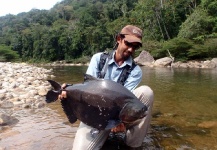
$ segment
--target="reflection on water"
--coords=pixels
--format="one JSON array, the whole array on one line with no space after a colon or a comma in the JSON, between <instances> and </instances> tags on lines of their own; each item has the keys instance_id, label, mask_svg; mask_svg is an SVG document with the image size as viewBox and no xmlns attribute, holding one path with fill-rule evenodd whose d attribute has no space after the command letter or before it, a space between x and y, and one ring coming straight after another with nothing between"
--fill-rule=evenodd
<instances>
[{"instance_id":1,"label":"reflection on water","mask_svg":"<svg viewBox=\"0 0 217 150\"><path fill-rule=\"evenodd\" d=\"M55 76L56 76L55 80L61 83L74 83L72 84L76 83L83 82L83 76L86 71L87 67L88 66L62 66L60 67L53 67L53 71Z\"/></svg>"},{"instance_id":2,"label":"reflection on water","mask_svg":"<svg viewBox=\"0 0 217 150\"><path fill-rule=\"evenodd\" d=\"M151 129L144 143L144 149L217 149L217 77L217 69L181 69L159 68L150 68L142 67L143 73L143 79L141 85L146 84L152 88L155 94L155 99L153 111L153 116L151 124ZM49 149L54 150L67 149L71 149L74 135L78 124L70 125L67 123L67 119L60 107L59 103L48 104L48 107L30 112L26 110L19 111L15 116L20 120L18 124L8 131L1 134L0 146L10 149L15 149L18 147L24 150ZM61 83L78 83L83 81L83 73L85 73L87 68L86 66L72 66L68 67L54 67L55 80Z\"/></svg>"},{"instance_id":3,"label":"reflection on water","mask_svg":"<svg viewBox=\"0 0 217 150\"><path fill-rule=\"evenodd\" d=\"M162 147L166 148L170 147L176 149L190 148L201 149L216 149L217 147L217 87L217 70L215 69L212 70L208 69L200 70L202 69L180 69L158 68L143 68L144 77L143 77L142 84L146 84L150 86L154 91L155 95L155 100L153 113L152 126L153 133L156 134L153 138L157 138L159 140Z\"/></svg>"}]
</instances>

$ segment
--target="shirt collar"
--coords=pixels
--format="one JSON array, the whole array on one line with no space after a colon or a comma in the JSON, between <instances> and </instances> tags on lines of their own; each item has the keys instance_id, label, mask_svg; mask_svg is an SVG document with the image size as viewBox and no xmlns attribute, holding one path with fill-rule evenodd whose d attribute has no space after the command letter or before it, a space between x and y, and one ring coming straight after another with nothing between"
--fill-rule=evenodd
<instances>
[{"instance_id":1,"label":"shirt collar","mask_svg":"<svg viewBox=\"0 0 217 150\"><path fill-rule=\"evenodd\" d=\"M119 67L121 68L127 65L132 66L132 64L133 60L131 56L126 60L125 60L123 64L120 66ZM109 65L113 63L117 64L116 63L114 59L115 51L114 51L112 55L112 59L110 59L108 63Z\"/></svg>"}]
</instances>

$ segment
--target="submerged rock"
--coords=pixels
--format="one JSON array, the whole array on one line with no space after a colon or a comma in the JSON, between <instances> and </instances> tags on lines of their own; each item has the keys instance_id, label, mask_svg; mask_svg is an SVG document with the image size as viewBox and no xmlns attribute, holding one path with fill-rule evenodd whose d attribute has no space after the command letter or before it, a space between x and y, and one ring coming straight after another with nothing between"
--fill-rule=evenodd
<instances>
[{"instance_id":1,"label":"submerged rock","mask_svg":"<svg viewBox=\"0 0 217 150\"><path fill-rule=\"evenodd\" d=\"M199 122L198 127L203 128L208 128L206 129L211 128L217 128L217 121L205 121L200 123Z\"/></svg>"},{"instance_id":2,"label":"submerged rock","mask_svg":"<svg viewBox=\"0 0 217 150\"><path fill-rule=\"evenodd\" d=\"M18 121L15 117L7 115L3 113L0 113L0 126L9 125L11 125L17 123Z\"/></svg>"}]
</instances>

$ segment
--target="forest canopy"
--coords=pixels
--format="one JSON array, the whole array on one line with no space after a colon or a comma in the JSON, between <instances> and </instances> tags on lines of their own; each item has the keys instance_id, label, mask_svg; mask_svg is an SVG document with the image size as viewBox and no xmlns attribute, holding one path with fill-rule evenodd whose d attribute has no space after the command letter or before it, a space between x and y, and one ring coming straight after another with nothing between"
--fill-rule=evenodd
<instances>
[{"instance_id":1,"label":"forest canopy","mask_svg":"<svg viewBox=\"0 0 217 150\"><path fill-rule=\"evenodd\" d=\"M0 60L9 61L16 60L34 62L46 62L62 60L71 61L79 60L87 61L94 53L113 48L115 42L114 37L122 27L128 24L133 24L143 29L143 47L139 50L145 50L149 52L156 58L164 57L168 55L167 50L171 51L171 54L179 60L200 59L208 59L213 57L217 57L217 25L217 0L181 0L177 1L171 0L162 0L158 1L148 0L63 0L49 10L43 10L33 9L26 13L21 13L17 15L13 15L9 14L0 18ZM12 56L14 56L7 60L6 52Z\"/></svg>"}]
</instances>

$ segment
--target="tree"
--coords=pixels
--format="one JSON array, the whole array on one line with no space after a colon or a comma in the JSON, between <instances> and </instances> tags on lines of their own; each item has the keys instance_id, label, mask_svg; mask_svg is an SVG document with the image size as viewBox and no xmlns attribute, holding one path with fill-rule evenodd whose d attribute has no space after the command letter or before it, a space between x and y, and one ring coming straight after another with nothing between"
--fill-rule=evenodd
<instances>
[{"instance_id":1,"label":"tree","mask_svg":"<svg viewBox=\"0 0 217 150\"><path fill-rule=\"evenodd\" d=\"M23 61L49 61L78 59L80 57L89 56L97 52L112 48L114 46L115 36L126 24L133 24L143 29L143 48L150 52L153 50L159 50L164 43L178 37L192 38L195 45L205 43L212 45L213 42L207 42L208 39L215 41L217 28L217 8L216 6L217 2L213 0L181 0L177 1L165 0L156 1L150 0L69 0L63 0L55 5L51 10L45 10L33 9L28 12L15 15L7 15L3 17L0 17L0 43L9 46L20 55ZM197 50L196 46L191 50L193 55L197 53L193 53ZM206 49L213 49L216 47L211 46L207 46ZM214 55L215 52L206 51Z\"/></svg>"},{"instance_id":2,"label":"tree","mask_svg":"<svg viewBox=\"0 0 217 150\"><path fill-rule=\"evenodd\" d=\"M18 59L19 57L19 56L16 52L11 50L9 46L1 45L0 46L0 61L14 61Z\"/></svg>"},{"instance_id":3,"label":"tree","mask_svg":"<svg viewBox=\"0 0 217 150\"><path fill-rule=\"evenodd\" d=\"M200 7L197 7L195 10L187 19L181 26L181 28L179 32L178 37L184 38L188 38L191 39L195 38L200 35L205 35L210 34L212 33L212 29L214 25L214 24L210 22L210 18L207 13L207 11Z\"/></svg>"}]
</instances>

